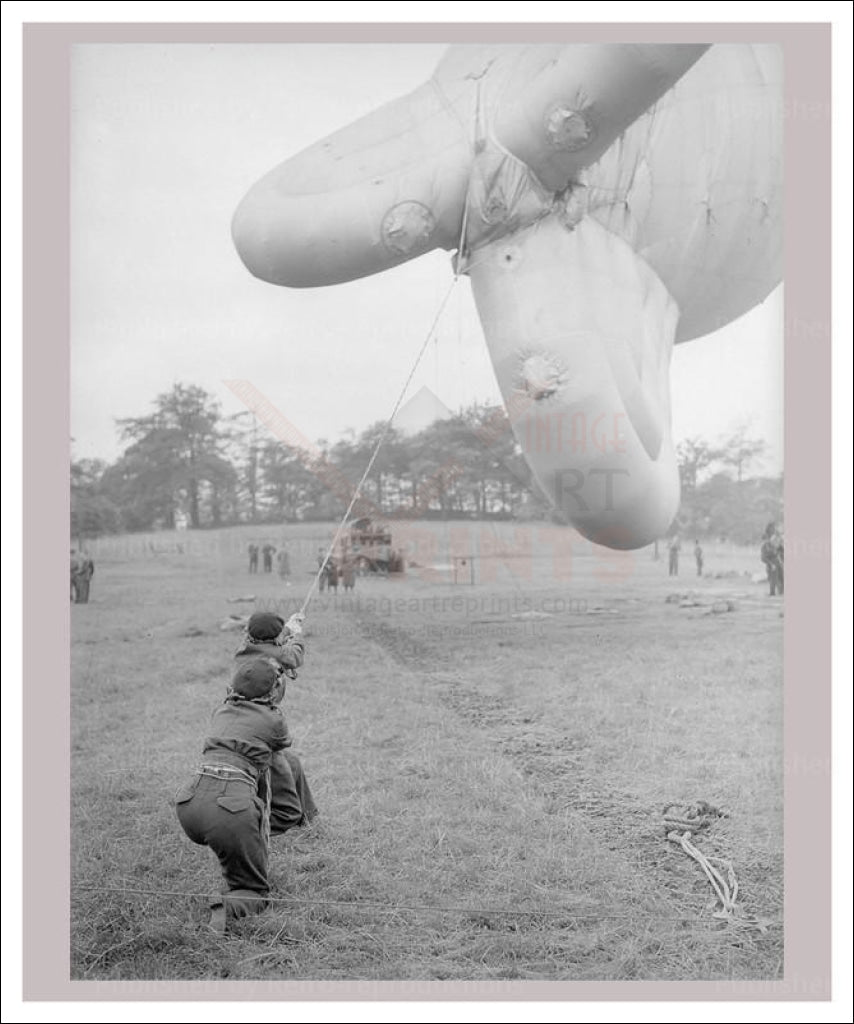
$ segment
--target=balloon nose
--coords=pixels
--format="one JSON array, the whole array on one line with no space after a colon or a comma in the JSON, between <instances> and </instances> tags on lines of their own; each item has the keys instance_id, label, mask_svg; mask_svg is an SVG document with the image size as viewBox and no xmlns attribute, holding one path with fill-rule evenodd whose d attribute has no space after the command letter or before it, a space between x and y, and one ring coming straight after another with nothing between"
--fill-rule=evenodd
<instances>
[{"instance_id":1,"label":"balloon nose","mask_svg":"<svg viewBox=\"0 0 854 1024\"><path fill-rule=\"evenodd\" d=\"M239 255L249 271L266 282L293 287L315 287L345 282L386 270L436 248L450 248L457 244L466 190L470 143L457 117L447 108L435 87L424 86L323 139L272 170L251 188L232 217L232 236Z\"/></svg>"},{"instance_id":2,"label":"balloon nose","mask_svg":"<svg viewBox=\"0 0 854 1024\"><path fill-rule=\"evenodd\" d=\"M250 192L239 205L233 216L231 230L233 243L245 267L256 277L268 283L285 284L284 276L270 252L269 214Z\"/></svg>"}]
</instances>

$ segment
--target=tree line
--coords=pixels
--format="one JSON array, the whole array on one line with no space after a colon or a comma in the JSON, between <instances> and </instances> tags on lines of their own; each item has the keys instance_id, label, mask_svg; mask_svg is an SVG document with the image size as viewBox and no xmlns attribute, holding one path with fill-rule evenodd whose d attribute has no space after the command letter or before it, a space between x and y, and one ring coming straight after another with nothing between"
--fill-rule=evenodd
<instances>
[{"instance_id":1,"label":"tree line","mask_svg":"<svg viewBox=\"0 0 854 1024\"><path fill-rule=\"evenodd\" d=\"M333 445L321 440L311 452L277 441L247 412L225 417L215 397L196 385L178 383L155 399L150 415L116 420L123 452L114 463L90 459L71 460L71 529L77 539L115 533L186 527L197 529L238 524L336 520L341 517L385 427L378 422L359 434L349 431ZM353 514L422 518L540 518L551 514L515 441L504 406L474 404L448 419L438 420L415 435L388 429ZM763 445L742 432L717 448L697 438L682 444L678 452L683 491L680 527L707 536L711 532L738 539L755 517L778 512L782 481L748 476L746 471L763 455Z\"/></svg>"},{"instance_id":2,"label":"tree line","mask_svg":"<svg viewBox=\"0 0 854 1024\"><path fill-rule=\"evenodd\" d=\"M116 421L124 452L114 463L87 459L71 461L72 532L80 537L125 531L141 531L185 525L194 529L244 523L332 520L342 515L385 426L375 423L360 434L350 431L333 445L321 440L311 453L269 437L250 412L224 417L216 399L197 385L176 384L171 391L156 397L152 414ZM511 517L530 490L530 472L514 441L506 413L501 407L474 405L448 420L437 421L413 436L388 430L353 514L441 517Z\"/></svg>"},{"instance_id":3,"label":"tree line","mask_svg":"<svg viewBox=\"0 0 854 1024\"><path fill-rule=\"evenodd\" d=\"M716 444L697 437L685 439L677 445L676 453L680 476L681 492L680 511L670 532L680 531L689 536L716 538L743 544L757 543L768 523L774 522L782 528L783 510L783 473L773 476L751 475L751 469L760 466L768 450L765 442L751 437L746 426L740 426L733 434Z\"/></svg>"}]
</instances>

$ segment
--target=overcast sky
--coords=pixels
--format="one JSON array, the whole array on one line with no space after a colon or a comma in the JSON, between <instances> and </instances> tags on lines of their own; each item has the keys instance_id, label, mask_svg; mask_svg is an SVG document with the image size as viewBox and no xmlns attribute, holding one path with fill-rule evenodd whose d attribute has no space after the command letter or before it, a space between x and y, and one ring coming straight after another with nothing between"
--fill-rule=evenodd
<instances>
[{"instance_id":1,"label":"overcast sky","mask_svg":"<svg viewBox=\"0 0 854 1024\"><path fill-rule=\"evenodd\" d=\"M120 451L114 419L149 413L153 398L177 382L196 383L215 395L228 415L243 408L222 382L236 377L251 380L309 439L337 440L349 427L358 431L388 415L452 279L450 254L440 251L371 278L323 289L290 290L257 281L242 265L229 237L231 216L248 187L280 161L427 79L446 48L432 45L113 45L75 47L72 75L72 425L73 456L114 459ZM782 288L761 306L722 332L676 347L672 371L675 440L697 435L713 440L745 424L770 446L764 470L782 468ZM501 402L467 279L460 279L408 394L426 385L452 410L476 401Z\"/></svg>"}]
</instances>

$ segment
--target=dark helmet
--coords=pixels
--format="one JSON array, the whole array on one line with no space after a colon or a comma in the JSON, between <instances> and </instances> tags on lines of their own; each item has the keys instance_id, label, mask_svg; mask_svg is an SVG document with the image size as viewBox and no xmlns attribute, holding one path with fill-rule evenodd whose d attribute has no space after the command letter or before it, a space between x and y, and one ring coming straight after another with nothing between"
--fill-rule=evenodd
<instances>
[{"instance_id":1,"label":"dark helmet","mask_svg":"<svg viewBox=\"0 0 854 1024\"><path fill-rule=\"evenodd\" d=\"M276 663L265 658L253 658L238 669L233 678L231 686L232 692L249 700L253 700L265 696L270 693L278 681L280 673Z\"/></svg>"},{"instance_id":2,"label":"dark helmet","mask_svg":"<svg viewBox=\"0 0 854 1024\"><path fill-rule=\"evenodd\" d=\"M270 612L255 612L249 619L247 626L247 631L250 638L259 641L266 641L275 640L283 630L285 622L281 616Z\"/></svg>"}]
</instances>

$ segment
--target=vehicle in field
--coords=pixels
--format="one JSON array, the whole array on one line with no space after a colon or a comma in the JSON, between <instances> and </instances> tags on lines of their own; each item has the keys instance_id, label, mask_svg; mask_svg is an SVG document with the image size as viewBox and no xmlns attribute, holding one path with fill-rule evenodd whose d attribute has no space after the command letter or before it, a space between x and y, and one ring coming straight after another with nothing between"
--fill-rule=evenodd
<instances>
[{"instance_id":1,"label":"vehicle in field","mask_svg":"<svg viewBox=\"0 0 854 1024\"><path fill-rule=\"evenodd\" d=\"M391 530L387 524L373 520L369 517L362 517L351 522L342 537L335 558L340 566L349 561L360 575L375 574L387 575L391 573L404 571L404 562L401 554L394 549Z\"/></svg>"}]
</instances>

